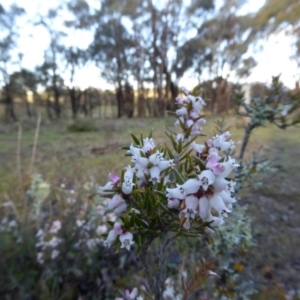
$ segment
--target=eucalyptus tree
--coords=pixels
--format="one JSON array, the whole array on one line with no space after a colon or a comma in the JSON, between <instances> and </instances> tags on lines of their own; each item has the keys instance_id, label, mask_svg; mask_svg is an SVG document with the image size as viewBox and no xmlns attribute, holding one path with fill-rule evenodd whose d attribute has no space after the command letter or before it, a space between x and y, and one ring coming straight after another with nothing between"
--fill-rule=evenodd
<instances>
[{"instance_id":1,"label":"eucalyptus tree","mask_svg":"<svg viewBox=\"0 0 300 300\"><path fill-rule=\"evenodd\" d=\"M295 52L293 57L297 63L300 69L300 3L298 0L267 0L258 12L252 16L251 29L251 35L258 39L262 39L271 34L275 34L281 31L285 31L287 35L288 34L294 37L294 46ZM296 83L299 89L300 78L300 74L298 74L299 78L298 77Z\"/></svg>"},{"instance_id":2,"label":"eucalyptus tree","mask_svg":"<svg viewBox=\"0 0 300 300\"><path fill-rule=\"evenodd\" d=\"M19 71L17 71L11 74L9 80L9 84L11 88L12 95L13 97L17 97L22 100L26 110L27 116L30 117L34 114L34 99L37 95L37 91L38 79L35 73L23 68ZM28 92L32 92L32 98L30 102L29 101L28 96ZM32 104L29 103L32 102Z\"/></svg>"},{"instance_id":3,"label":"eucalyptus tree","mask_svg":"<svg viewBox=\"0 0 300 300\"><path fill-rule=\"evenodd\" d=\"M47 102L48 112L49 117L52 118L52 114L51 109L54 113L56 118L60 118L61 116L62 110L60 102L60 98L64 87L63 77L62 76L63 70L61 67L61 62L65 48L62 42L62 38L66 36L65 32L55 29L55 20L58 15L59 10L49 9L47 16L40 16L40 20L34 24L36 25L40 25L44 27L47 31L50 37L50 41L49 48L45 50L44 57L44 61L42 65L37 67L37 71L40 77L41 82L44 86L48 94ZM52 106L52 104L50 100L51 96L54 98L54 102Z\"/></svg>"},{"instance_id":4,"label":"eucalyptus tree","mask_svg":"<svg viewBox=\"0 0 300 300\"><path fill-rule=\"evenodd\" d=\"M70 78L69 77L70 85L66 88L68 88L68 91L71 104L72 114L73 118L76 118L78 112L80 108L80 100L82 96L82 91L74 86L74 77L76 72L80 67L86 63L87 57L85 51L80 49L77 47L70 46L72 47L66 47L63 53L64 58L66 65L66 69L68 69L69 70Z\"/></svg>"},{"instance_id":5,"label":"eucalyptus tree","mask_svg":"<svg viewBox=\"0 0 300 300\"><path fill-rule=\"evenodd\" d=\"M5 110L5 117L7 120L11 119L16 121L16 115L14 109L13 101L12 88L10 81L10 74L11 72L9 67L16 62L12 55L12 51L16 45L16 40L18 36L17 18L25 13L24 9L15 5L11 5L9 9L5 10L5 9L0 3L0 33L1 31L0 40L0 71L1 77L0 81L1 83L4 96Z\"/></svg>"},{"instance_id":6,"label":"eucalyptus tree","mask_svg":"<svg viewBox=\"0 0 300 300\"><path fill-rule=\"evenodd\" d=\"M205 72L211 85L206 88L207 97L211 99L208 106L211 111L218 112L228 110L230 103L230 85L228 82L229 75L233 73L240 75L247 76L251 68L255 66L255 60L247 55L251 40L250 33L250 20L249 16L238 15L238 12L244 1L230 0L225 0L220 8L208 15L204 21L199 24L194 23L194 27L198 33L191 39L180 49L182 52L189 51L188 57L185 57L181 64L189 64L200 77L203 72Z\"/></svg>"}]
</instances>

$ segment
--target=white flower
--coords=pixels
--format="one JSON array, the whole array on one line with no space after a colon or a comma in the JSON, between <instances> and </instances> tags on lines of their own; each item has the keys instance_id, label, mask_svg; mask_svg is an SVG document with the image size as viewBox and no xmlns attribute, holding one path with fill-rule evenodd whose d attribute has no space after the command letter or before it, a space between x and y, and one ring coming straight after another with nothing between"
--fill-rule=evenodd
<instances>
[{"instance_id":1,"label":"white flower","mask_svg":"<svg viewBox=\"0 0 300 300\"><path fill-rule=\"evenodd\" d=\"M185 192L182 186L177 184L176 186L178 187L174 188L168 188L166 189L167 193L166 197L167 196L169 198L175 198L180 200L184 199L186 195L185 196Z\"/></svg>"},{"instance_id":2,"label":"white flower","mask_svg":"<svg viewBox=\"0 0 300 300\"><path fill-rule=\"evenodd\" d=\"M180 140L183 141L185 140L185 135L182 133L178 133L180 134L177 134L176 138L176 142L179 142Z\"/></svg>"},{"instance_id":3,"label":"white flower","mask_svg":"<svg viewBox=\"0 0 300 300\"><path fill-rule=\"evenodd\" d=\"M165 171L164 170L170 167L174 167L174 161L173 159L171 160L163 160L159 161L158 166L161 171Z\"/></svg>"},{"instance_id":4,"label":"white flower","mask_svg":"<svg viewBox=\"0 0 300 300\"><path fill-rule=\"evenodd\" d=\"M126 170L124 174L124 181L132 181L134 173L134 169L129 165L126 168L125 166L125 170Z\"/></svg>"},{"instance_id":5,"label":"white flower","mask_svg":"<svg viewBox=\"0 0 300 300\"><path fill-rule=\"evenodd\" d=\"M126 233L122 233L119 237L119 239L121 243L121 248L127 248L125 249L130 250L130 246L135 243L133 241L133 236L131 232L124 232Z\"/></svg>"},{"instance_id":6,"label":"white flower","mask_svg":"<svg viewBox=\"0 0 300 300\"><path fill-rule=\"evenodd\" d=\"M113 229L109 231L107 238L104 242L104 244L106 247L110 247L115 240L117 236L117 235Z\"/></svg>"},{"instance_id":7,"label":"white flower","mask_svg":"<svg viewBox=\"0 0 300 300\"><path fill-rule=\"evenodd\" d=\"M188 111L186 107L181 107L180 109L176 110L176 115L179 116L187 116L188 115Z\"/></svg>"},{"instance_id":8,"label":"white flower","mask_svg":"<svg viewBox=\"0 0 300 300\"><path fill-rule=\"evenodd\" d=\"M132 192L133 188L133 187L135 184L131 182L133 181L128 180L124 182L123 181L122 188L122 192L125 194L130 194Z\"/></svg>"},{"instance_id":9,"label":"white flower","mask_svg":"<svg viewBox=\"0 0 300 300\"><path fill-rule=\"evenodd\" d=\"M191 146L192 149L199 153L202 153L205 148L205 146L200 144L196 144L194 141Z\"/></svg>"},{"instance_id":10,"label":"white flower","mask_svg":"<svg viewBox=\"0 0 300 300\"><path fill-rule=\"evenodd\" d=\"M115 194L111 200L109 201L108 205L108 209L114 209L117 214L118 212L118 214L126 210L127 206L126 202L120 194Z\"/></svg>"},{"instance_id":11,"label":"white flower","mask_svg":"<svg viewBox=\"0 0 300 300\"><path fill-rule=\"evenodd\" d=\"M108 195L114 193L110 191L111 192L107 192L107 190L113 190L114 188L114 183L111 181L107 182L104 186L99 187L99 193L102 195Z\"/></svg>"},{"instance_id":12,"label":"white flower","mask_svg":"<svg viewBox=\"0 0 300 300\"><path fill-rule=\"evenodd\" d=\"M127 152L128 153L130 153L134 156L141 156L141 153L140 152L142 149L132 146L134 145L132 144L131 143L130 148Z\"/></svg>"},{"instance_id":13,"label":"white flower","mask_svg":"<svg viewBox=\"0 0 300 300\"><path fill-rule=\"evenodd\" d=\"M60 253L60 251L56 249L54 249L51 254L51 259L55 259Z\"/></svg>"},{"instance_id":14,"label":"white flower","mask_svg":"<svg viewBox=\"0 0 300 300\"><path fill-rule=\"evenodd\" d=\"M143 140L144 142L143 148L142 148L145 154L146 153L151 152L155 147L155 143L153 139L151 138L149 139L148 137Z\"/></svg>"},{"instance_id":15,"label":"white flower","mask_svg":"<svg viewBox=\"0 0 300 300\"><path fill-rule=\"evenodd\" d=\"M133 290L131 292L128 290L125 291L125 294L127 298L132 299L134 300L137 296L138 290L137 292L137 288L133 288Z\"/></svg>"},{"instance_id":16,"label":"white flower","mask_svg":"<svg viewBox=\"0 0 300 300\"><path fill-rule=\"evenodd\" d=\"M167 206L170 208L178 208L180 204L180 201L178 199L174 199L170 198L169 200L168 198L168 202Z\"/></svg>"},{"instance_id":17,"label":"white flower","mask_svg":"<svg viewBox=\"0 0 300 300\"><path fill-rule=\"evenodd\" d=\"M149 163L150 161L153 165L157 166L158 165L160 161L164 160L163 153L159 152L160 151L155 151L157 152L149 156Z\"/></svg>"},{"instance_id":18,"label":"white flower","mask_svg":"<svg viewBox=\"0 0 300 300\"><path fill-rule=\"evenodd\" d=\"M49 231L49 233L55 234L60 230L62 226L61 225L61 221L59 220L57 220L53 222L51 227Z\"/></svg>"},{"instance_id":19,"label":"white flower","mask_svg":"<svg viewBox=\"0 0 300 300\"><path fill-rule=\"evenodd\" d=\"M156 166L155 166L151 168L150 171L150 175L151 179L150 179L153 183L160 182L161 179L160 174L160 168Z\"/></svg>"},{"instance_id":20,"label":"white flower","mask_svg":"<svg viewBox=\"0 0 300 300\"><path fill-rule=\"evenodd\" d=\"M201 185L201 182L199 180L193 179L188 179L182 186L186 195L197 193Z\"/></svg>"},{"instance_id":21,"label":"white flower","mask_svg":"<svg viewBox=\"0 0 300 300\"><path fill-rule=\"evenodd\" d=\"M225 191L223 191L219 193L219 195L223 200L226 205L229 204L231 204L236 202L236 199L230 195Z\"/></svg>"},{"instance_id":22,"label":"white flower","mask_svg":"<svg viewBox=\"0 0 300 300\"><path fill-rule=\"evenodd\" d=\"M37 260L39 264L43 264L44 263L43 254L44 253L41 252L37 253Z\"/></svg>"},{"instance_id":23,"label":"white flower","mask_svg":"<svg viewBox=\"0 0 300 300\"><path fill-rule=\"evenodd\" d=\"M80 228L85 222L85 220L76 220L76 224L78 228L79 227Z\"/></svg>"},{"instance_id":24,"label":"white flower","mask_svg":"<svg viewBox=\"0 0 300 300\"><path fill-rule=\"evenodd\" d=\"M199 199L199 214L203 221L206 221L210 213L210 204L208 198L205 196L204 196Z\"/></svg>"},{"instance_id":25,"label":"white flower","mask_svg":"<svg viewBox=\"0 0 300 300\"><path fill-rule=\"evenodd\" d=\"M190 218L194 219L196 214L197 214L198 200L198 198L192 195L188 196L187 196L185 201L186 207L185 209L181 211L180 216L185 216L186 220L184 224L183 223L184 228L189 229L190 227Z\"/></svg>"},{"instance_id":26,"label":"white flower","mask_svg":"<svg viewBox=\"0 0 300 300\"><path fill-rule=\"evenodd\" d=\"M223 200L218 194L214 194L213 196L209 198L209 201L212 208L218 213L219 217L223 217L224 216L226 217L228 212L230 212L230 211L226 206Z\"/></svg>"},{"instance_id":27,"label":"white flower","mask_svg":"<svg viewBox=\"0 0 300 300\"><path fill-rule=\"evenodd\" d=\"M58 246L61 242L62 241L61 239L56 237L55 235L54 237L53 237L46 243L44 244L46 245L54 248Z\"/></svg>"},{"instance_id":28,"label":"white flower","mask_svg":"<svg viewBox=\"0 0 300 300\"><path fill-rule=\"evenodd\" d=\"M149 162L148 158L135 155L134 155L131 160L133 162L137 165L143 168L146 168L149 163Z\"/></svg>"},{"instance_id":29,"label":"white flower","mask_svg":"<svg viewBox=\"0 0 300 300\"><path fill-rule=\"evenodd\" d=\"M201 185L205 191L207 190L209 185L213 184L215 180L215 176L213 172L210 170L205 170L201 172L202 173L198 175L200 182Z\"/></svg>"},{"instance_id":30,"label":"white flower","mask_svg":"<svg viewBox=\"0 0 300 300\"><path fill-rule=\"evenodd\" d=\"M97 235L101 235L107 232L107 227L104 223L104 225L99 225L96 229L96 233Z\"/></svg>"}]
</instances>

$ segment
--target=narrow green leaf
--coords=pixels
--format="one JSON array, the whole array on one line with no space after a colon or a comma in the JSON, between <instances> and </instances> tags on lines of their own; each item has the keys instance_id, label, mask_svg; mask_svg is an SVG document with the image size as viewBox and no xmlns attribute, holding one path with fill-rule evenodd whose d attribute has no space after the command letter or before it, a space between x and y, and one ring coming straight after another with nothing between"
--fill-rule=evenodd
<instances>
[{"instance_id":1,"label":"narrow green leaf","mask_svg":"<svg viewBox=\"0 0 300 300\"><path fill-rule=\"evenodd\" d=\"M131 136L136 145L140 145L140 140L132 133L131 132Z\"/></svg>"},{"instance_id":2,"label":"narrow green leaf","mask_svg":"<svg viewBox=\"0 0 300 300\"><path fill-rule=\"evenodd\" d=\"M184 184L185 181L184 178L177 169L174 168L173 170L175 174L176 179L179 184Z\"/></svg>"}]
</instances>

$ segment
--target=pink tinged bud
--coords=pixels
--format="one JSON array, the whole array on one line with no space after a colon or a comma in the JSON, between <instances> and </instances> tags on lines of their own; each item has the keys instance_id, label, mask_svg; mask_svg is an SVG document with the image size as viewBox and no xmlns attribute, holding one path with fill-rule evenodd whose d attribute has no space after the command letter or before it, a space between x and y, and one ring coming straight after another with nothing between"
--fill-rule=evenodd
<instances>
[{"instance_id":1,"label":"pink tinged bud","mask_svg":"<svg viewBox=\"0 0 300 300\"><path fill-rule=\"evenodd\" d=\"M189 116L189 117L193 119L197 119L199 117L201 112L193 109L193 110L190 111Z\"/></svg>"},{"instance_id":2,"label":"pink tinged bud","mask_svg":"<svg viewBox=\"0 0 300 300\"><path fill-rule=\"evenodd\" d=\"M197 123L195 123L192 128L190 135L193 136L195 136L201 133L202 129Z\"/></svg>"},{"instance_id":3,"label":"pink tinged bud","mask_svg":"<svg viewBox=\"0 0 300 300\"><path fill-rule=\"evenodd\" d=\"M214 153L210 154L209 155L207 161L206 166L208 169L212 169L218 162L220 160L220 156L219 158L218 154Z\"/></svg>"},{"instance_id":4,"label":"pink tinged bud","mask_svg":"<svg viewBox=\"0 0 300 300\"><path fill-rule=\"evenodd\" d=\"M191 146L192 149L199 153L202 153L205 148L205 146L200 144L196 144L194 141Z\"/></svg>"},{"instance_id":5,"label":"pink tinged bud","mask_svg":"<svg viewBox=\"0 0 300 300\"><path fill-rule=\"evenodd\" d=\"M113 242L114 242L117 236L114 230L113 229L109 231L107 238L104 242L104 244L107 246L105 247L110 247Z\"/></svg>"},{"instance_id":6,"label":"pink tinged bud","mask_svg":"<svg viewBox=\"0 0 300 300\"><path fill-rule=\"evenodd\" d=\"M192 126L193 126L194 122L193 120L187 120L185 126L186 124L186 128L188 128Z\"/></svg>"},{"instance_id":7,"label":"pink tinged bud","mask_svg":"<svg viewBox=\"0 0 300 300\"><path fill-rule=\"evenodd\" d=\"M184 190L186 195L197 193L201 185L200 181L195 179L190 179L186 181L182 186Z\"/></svg>"},{"instance_id":8,"label":"pink tinged bud","mask_svg":"<svg viewBox=\"0 0 300 300\"><path fill-rule=\"evenodd\" d=\"M119 239L121 243L121 248L127 248L125 249L130 250L130 246L135 243L133 241L133 236L131 232L124 232L126 233L122 233L119 237Z\"/></svg>"},{"instance_id":9,"label":"pink tinged bud","mask_svg":"<svg viewBox=\"0 0 300 300\"><path fill-rule=\"evenodd\" d=\"M209 185L213 184L215 180L215 176L213 172L210 170L203 170L199 176L198 174L199 180L201 185L205 191L207 190Z\"/></svg>"},{"instance_id":10,"label":"pink tinged bud","mask_svg":"<svg viewBox=\"0 0 300 300\"><path fill-rule=\"evenodd\" d=\"M134 184L133 185L132 181L128 181L130 180L123 182L122 187L122 191L123 193L128 195L129 194L132 192Z\"/></svg>"},{"instance_id":11,"label":"pink tinged bud","mask_svg":"<svg viewBox=\"0 0 300 300\"><path fill-rule=\"evenodd\" d=\"M213 144L211 139L207 141L207 145L210 147L212 147Z\"/></svg>"},{"instance_id":12,"label":"pink tinged bud","mask_svg":"<svg viewBox=\"0 0 300 300\"><path fill-rule=\"evenodd\" d=\"M205 196L204 196L199 199L199 214L203 221L207 221L208 216L209 218L210 210L210 204L208 198Z\"/></svg>"},{"instance_id":13,"label":"pink tinged bud","mask_svg":"<svg viewBox=\"0 0 300 300\"><path fill-rule=\"evenodd\" d=\"M197 123L201 125L205 125L206 124L206 120L204 118L200 118L202 119L197 120Z\"/></svg>"},{"instance_id":14,"label":"pink tinged bud","mask_svg":"<svg viewBox=\"0 0 300 300\"><path fill-rule=\"evenodd\" d=\"M181 107L180 109L176 110L176 115L179 116L187 116L188 115L188 111L186 107Z\"/></svg>"},{"instance_id":15,"label":"pink tinged bud","mask_svg":"<svg viewBox=\"0 0 300 300\"><path fill-rule=\"evenodd\" d=\"M184 199L186 195L185 196L185 192L182 186L177 184L177 187L175 188L168 188L166 189L167 193L166 197L167 196L169 198L175 198L181 200L183 200Z\"/></svg>"},{"instance_id":16,"label":"pink tinged bud","mask_svg":"<svg viewBox=\"0 0 300 300\"><path fill-rule=\"evenodd\" d=\"M113 173L109 173L109 177L111 181L112 181L115 186L119 184L121 180L121 178L117 175Z\"/></svg>"},{"instance_id":17,"label":"pink tinged bud","mask_svg":"<svg viewBox=\"0 0 300 300\"><path fill-rule=\"evenodd\" d=\"M227 162L223 163L220 163L215 166L216 167L215 169L217 170L212 169L216 175L217 175L221 176L225 178L226 177L230 174L232 170L240 166L240 165L235 163L235 159L233 159L230 157L229 157Z\"/></svg>"},{"instance_id":18,"label":"pink tinged bud","mask_svg":"<svg viewBox=\"0 0 300 300\"><path fill-rule=\"evenodd\" d=\"M168 208L175 209L173 208L178 208L180 204L180 201L178 199L174 199L170 198L169 200L168 198Z\"/></svg>"},{"instance_id":19,"label":"pink tinged bud","mask_svg":"<svg viewBox=\"0 0 300 300\"><path fill-rule=\"evenodd\" d=\"M124 232L123 231L121 224L118 222L116 222L113 227L114 232L116 235L120 235Z\"/></svg>"},{"instance_id":20,"label":"pink tinged bud","mask_svg":"<svg viewBox=\"0 0 300 300\"><path fill-rule=\"evenodd\" d=\"M150 170L150 175L151 179L150 179L153 183L158 182L160 182L161 178L160 176L160 172L161 172L159 167L154 166L154 168L153 166Z\"/></svg>"},{"instance_id":21,"label":"pink tinged bud","mask_svg":"<svg viewBox=\"0 0 300 300\"><path fill-rule=\"evenodd\" d=\"M216 163L218 164L214 164L212 168L211 166L211 169L214 173L215 175L219 175L223 174L226 170L226 166L225 163ZM225 177L224 175L223 177Z\"/></svg>"},{"instance_id":22,"label":"pink tinged bud","mask_svg":"<svg viewBox=\"0 0 300 300\"><path fill-rule=\"evenodd\" d=\"M209 199L210 200L210 204L213 209L219 214L219 217L226 217L228 212L230 212L227 208L224 202L220 196L216 194Z\"/></svg>"}]
</instances>

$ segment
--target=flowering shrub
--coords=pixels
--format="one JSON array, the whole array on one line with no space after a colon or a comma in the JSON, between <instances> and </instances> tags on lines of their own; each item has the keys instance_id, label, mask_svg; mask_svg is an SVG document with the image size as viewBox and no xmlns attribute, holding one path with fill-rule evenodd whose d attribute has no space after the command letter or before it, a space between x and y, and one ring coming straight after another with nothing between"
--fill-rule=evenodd
<instances>
[{"instance_id":1,"label":"flowering shrub","mask_svg":"<svg viewBox=\"0 0 300 300\"><path fill-rule=\"evenodd\" d=\"M234 143L230 138L231 135L229 131L214 136L201 145L195 142L203 129L199 126L206 124L201 113L205 101L200 97L196 96L196 91L192 92L184 91L185 97L175 98L179 108L175 113L177 120L174 125L180 127L181 133L176 133L171 130L167 133L172 145L172 151L168 145L157 147L151 133L147 138L138 138L132 134L133 142L129 147L123 147L127 151L126 156L130 156L133 164L126 167L120 176L110 173L107 184L99 188L100 195L109 199L108 208L112 210L119 216L119 220L111 224L112 228L109 232L105 241L106 246L110 247L114 245L131 250L134 245L148 275L148 283L153 293L158 300L162 297L165 279L163 273L165 258L161 256L159 260L158 273L155 277L147 271L146 252L152 241L159 236L161 240L161 252L165 252L169 243L176 238L182 236L194 237L204 235L208 236L217 227L224 223L224 219L232 210L232 204L236 201L233 195L234 191L235 181L228 176L239 166L229 154L235 148Z\"/></svg>"}]
</instances>

